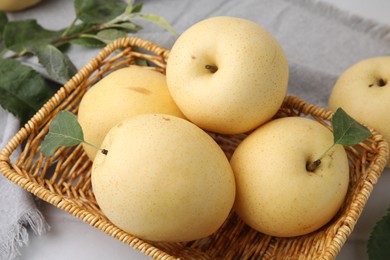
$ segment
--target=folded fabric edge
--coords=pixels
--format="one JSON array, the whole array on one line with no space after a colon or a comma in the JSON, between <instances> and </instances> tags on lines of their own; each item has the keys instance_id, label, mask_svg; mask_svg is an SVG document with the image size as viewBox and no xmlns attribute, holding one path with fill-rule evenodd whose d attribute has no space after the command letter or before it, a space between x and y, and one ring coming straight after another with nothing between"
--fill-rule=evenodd
<instances>
[{"instance_id":1,"label":"folded fabric edge","mask_svg":"<svg viewBox=\"0 0 390 260\"><path fill-rule=\"evenodd\" d=\"M289 2L294 5L303 7L313 12L314 13L327 18L337 19L341 23L350 28L372 36L378 38L390 40L390 27L377 21L372 20L355 14L352 14L346 11L342 10L331 4L326 2L309 0L285 0Z\"/></svg>"},{"instance_id":2,"label":"folded fabric edge","mask_svg":"<svg viewBox=\"0 0 390 260\"><path fill-rule=\"evenodd\" d=\"M0 239L1 243L0 248L1 248L0 255L0 259L8 260L15 259L16 257L21 255L20 248L28 244L29 240L29 236L28 227L30 227L32 231L35 235L41 235L47 232L50 228L44 217L40 211L36 209L32 209L25 212L21 217L18 222L11 226L9 230L5 235L5 237Z\"/></svg>"}]
</instances>

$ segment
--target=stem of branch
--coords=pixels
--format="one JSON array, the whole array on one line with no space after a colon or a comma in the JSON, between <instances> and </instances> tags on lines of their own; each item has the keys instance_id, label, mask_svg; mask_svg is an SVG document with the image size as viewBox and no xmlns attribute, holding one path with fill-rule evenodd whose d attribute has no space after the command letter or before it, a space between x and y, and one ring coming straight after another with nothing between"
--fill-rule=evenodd
<instances>
[{"instance_id":1,"label":"stem of branch","mask_svg":"<svg viewBox=\"0 0 390 260\"><path fill-rule=\"evenodd\" d=\"M62 34L62 36L66 36L69 32L74 26L78 19L76 16L75 18L71 23Z\"/></svg>"},{"instance_id":2,"label":"stem of branch","mask_svg":"<svg viewBox=\"0 0 390 260\"><path fill-rule=\"evenodd\" d=\"M11 59L15 59L25 56L31 52L27 51L27 49L23 49L23 50L8 57L5 57Z\"/></svg>"}]
</instances>

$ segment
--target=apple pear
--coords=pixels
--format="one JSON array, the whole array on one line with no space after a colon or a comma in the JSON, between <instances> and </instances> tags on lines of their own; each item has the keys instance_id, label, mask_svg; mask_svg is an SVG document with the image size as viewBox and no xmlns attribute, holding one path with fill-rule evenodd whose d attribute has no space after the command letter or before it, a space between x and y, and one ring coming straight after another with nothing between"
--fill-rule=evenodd
<instances>
[{"instance_id":1,"label":"apple pear","mask_svg":"<svg viewBox=\"0 0 390 260\"><path fill-rule=\"evenodd\" d=\"M23 10L31 7L36 5L42 1L40 0L1 0L0 3L0 9L1 11L10 12L14 12Z\"/></svg>"},{"instance_id":2,"label":"apple pear","mask_svg":"<svg viewBox=\"0 0 390 260\"><path fill-rule=\"evenodd\" d=\"M204 131L189 121L171 115L155 114L144 114L125 120L113 127L107 134L101 146L108 151L106 155L99 152L96 156L92 167L91 180L94 194L97 202L102 211L112 223L131 234L146 240L172 242L193 240L208 236L217 230L227 218L233 206L235 195L235 182L233 173L227 157L217 143Z\"/></svg>"},{"instance_id":3,"label":"apple pear","mask_svg":"<svg viewBox=\"0 0 390 260\"><path fill-rule=\"evenodd\" d=\"M381 133L387 141L390 141L390 56L381 56L365 59L360 61L350 67L340 75L333 88L329 100L329 107L333 112L339 107L343 108L345 111L359 122L375 129ZM388 161L386 167L390 167L390 161Z\"/></svg>"},{"instance_id":4,"label":"apple pear","mask_svg":"<svg viewBox=\"0 0 390 260\"><path fill-rule=\"evenodd\" d=\"M84 132L84 138L94 145L99 147L108 131L115 125L123 120L137 115L151 113L160 113L169 114L180 117L184 117L171 97L166 84L166 79L165 75L159 72L136 66L131 66L125 68L119 69L111 73L99 81L90 88L83 97L79 105L78 120ZM83 148L90 159L93 160L97 151L89 145L83 144Z\"/></svg>"},{"instance_id":5,"label":"apple pear","mask_svg":"<svg viewBox=\"0 0 390 260\"><path fill-rule=\"evenodd\" d=\"M205 19L191 26L178 37L171 50L167 63L166 75L168 87L173 99L186 117L194 123L204 129L223 134L233 134L246 132L252 130L272 118L280 107L287 92L288 74L288 63L283 50L277 40L261 26L251 21L236 17L222 16Z\"/></svg>"},{"instance_id":6,"label":"apple pear","mask_svg":"<svg viewBox=\"0 0 390 260\"><path fill-rule=\"evenodd\" d=\"M236 211L243 221L256 230L265 234L281 237L291 237L307 234L320 228L332 219L340 208L345 198L349 181L349 168L347 156L343 146L336 145L323 157L319 166L313 171L307 170L307 165L315 160L333 144L333 136L331 131L318 122L311 119L299 117L287 117L273 120L261 126L245 138L236 149L231 159L231 164L235 175L237 191L235 206Z\"/></svg>"}]
</instances>

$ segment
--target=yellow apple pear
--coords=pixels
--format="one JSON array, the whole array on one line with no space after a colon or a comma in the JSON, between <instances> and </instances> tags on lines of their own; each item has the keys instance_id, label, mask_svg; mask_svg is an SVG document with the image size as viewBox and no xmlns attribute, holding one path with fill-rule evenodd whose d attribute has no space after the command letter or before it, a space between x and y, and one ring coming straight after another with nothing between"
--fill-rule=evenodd
<instances>
[{"instance_id":1,"label":"yellow apple pear","mask_svg":"<svg viewBox=\"0 0 390 260\"><path fill-rule=\"evenodd\" d=\"M390 56L383 56L379 57L374 57L362 60L354 64L345 71L340 76L334 86L329 99L329 107L332 111L336 111L339 107L343 108L346 112L359 122L375 129L381 133L387 141L390 141ZM390 168L390 159L385 166Z\"/></svg>"},{"instance_id":2,"label":"yellow apple pear","mask_svg":"<svg viewBox=\"0 0 390 260\"><path fill-rule=\"evenodd\" d=\"M235 182L233 173L226 155L214 140L200 128L188 121L171 115L155 114L145 114L123 121L112 128L105 137L102 146L109 152L105 154L98 152L93 163L91 178L93 190L96 200L102 211L114 224L126 231L143 239L155 241L188 241L208 236L217 230L227 218L233 206L235 195Z\"/></svg>"},{"instance_id":3,"label":"yellow apple pear","mask_svg":"<svg viewBox=\"0 0 390 260\"><path fill-rule=\"evenodd\" d=\"M1 11L10 12L14 12L23 10L31 7L36 5L42 1L40 0L0 0L0 9Z\"/></svg>"},{"instance_id":4,"label":"yellow apple pear","mask_svg":"<svg viewBox=\"0 0 390 260\"><path fill-rule=\"evenodd\" d=\"M186 117L197 125L204 129L224 134L234 134L250 131L272 118L282 103L287 91L288 75L288 63L283 50L277 40L267 31L259 25L251 21L236 17L222 16L209 18L201 21L188 28L177 40L172 47L167 63L167 83L173 99Z\"/></svg>"},{"instance_id":5,"label":"yellow apple pear","mask_svg":"<svg viewBox=\"0 0 390 260\"><path fill-rule=\"evenodd\" d=\"M140 114L153 113L161 113L174 115L180 117L184 117L171 97L166 84L166 76L156 71L136 66L131 66L125 68L119 69L111 73L99 81L89 89L83 97L79 105L78 120L83 130L85 140L94 145L99 147L107 132L115 125L123 120ZM89 158L93 160L96 154L96 149L88 145L83 144L84 149Z\"/></svg>"},{"instance_id":6,"label":"yellow apple pear","mask_svg":"<svg viewBox=\"0 0 390 260\"><path fill-rule=\"evenodd\" d=\"M265 234L281 237L291 237L306 234L318 229L330 221L338 211L345 198L349 181L349 168L347 156L343 146L339 145L334 146L321 160L321 164L313 171L307 169L308 163L315 161L333 144L333 135L330 130L318 122L311 119L299 117L287 117L273 120L263 125L250 134L237 148L232 156L231 163L235 175L237 190L235 208L240 217L250 226L256 230Z\"/></svg>"}]
</instances>

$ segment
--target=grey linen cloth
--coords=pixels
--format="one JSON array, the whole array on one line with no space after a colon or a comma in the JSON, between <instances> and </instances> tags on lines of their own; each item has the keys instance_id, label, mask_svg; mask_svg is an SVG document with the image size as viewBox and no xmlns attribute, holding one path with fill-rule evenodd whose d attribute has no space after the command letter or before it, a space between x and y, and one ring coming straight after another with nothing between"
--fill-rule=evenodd
<instances>
[{"instance_id":1,"label":"grey linen cloth","mask_svg":"<svg viewBox=\"0 0 390 260\"><path fill-rule=\"evenodd\" d=\"M268 1L262 0L224 1L220 0L210 1L203 0L193 1L187 1L167 0L163 1L145 0L144 12L154 12L167 18L179 34L194 23L211 16L227 15L240 17L249 19L261 25L273 34L285 51L289 62L290 73L288 94L297 95L308 101L321 106L327 106L327 101L331 90L339 75L350 66L360 60L370 57L384 55L390 55L390 27L367 20L357 16L353 16L326 3L313 0L284 0ZM169 49L174 42L174 38L163 32L158 33L146 27L140 34L144 38L162 44Z\"/></svg>"},{"instance_id":2,"label":"grey linen cloth","mask_svg":"<svg viewBox=\"0 0 390 260\"><path fill-rule=\"evenodd\" d=\"M332 88L339 75L351 65L365 58L390 54L390 28L340 11L332 6L317 1L303 0L244 0L240 1L228 0L200 0L196 1L168 0L161 1L153 0L144 0L144 13L152 13L160 15L167 19L179 34L196 22L209 17L223 15L235 16L249 19L262 25L276 37L285 51L289 62L290 73L288 94L297 95L310 102L325 107ZM0 259L11 259L17 255L19 246L26 244L28 240L26 228L31 228L38 234L48 228L43 217L36 209L32 196L0 175ZM35 18L45 27L55 29L62 28L70 24L74 16L73 1L69 0L50 0L23 12L10 14L10 18L15 19ZM175 37L157 26L146 23L141 23L145 28L135 35L169 49L175 41ZM79 47L73 47L68 51L71 59L80 70L98 51ZM15 126L19 124L13 120L8 121L8 115L0 114L2 148L6 138L16 131ZM41 71L40 67L33 62L34 67Z\"/></svg>"},{"instance_id":3,"label":"grey linen cloth","mask_svg":"<svg viewBox=\"0 0 390 260\"><path fill-rule=\"evenodd\" d=\"M45 232L48 227L44 218L35 205L32 196L27 192L1 175L0 176L0 259L12 259L19 254L19 247L25 244L28 240L28 227L30 227L34 233L39 234ZM0 107L0 147L3 147L19 128L19 120L9 113ZM19 150L10 155L12 161L16 159L20 152Z\"/></svg>"}]
</instances>

